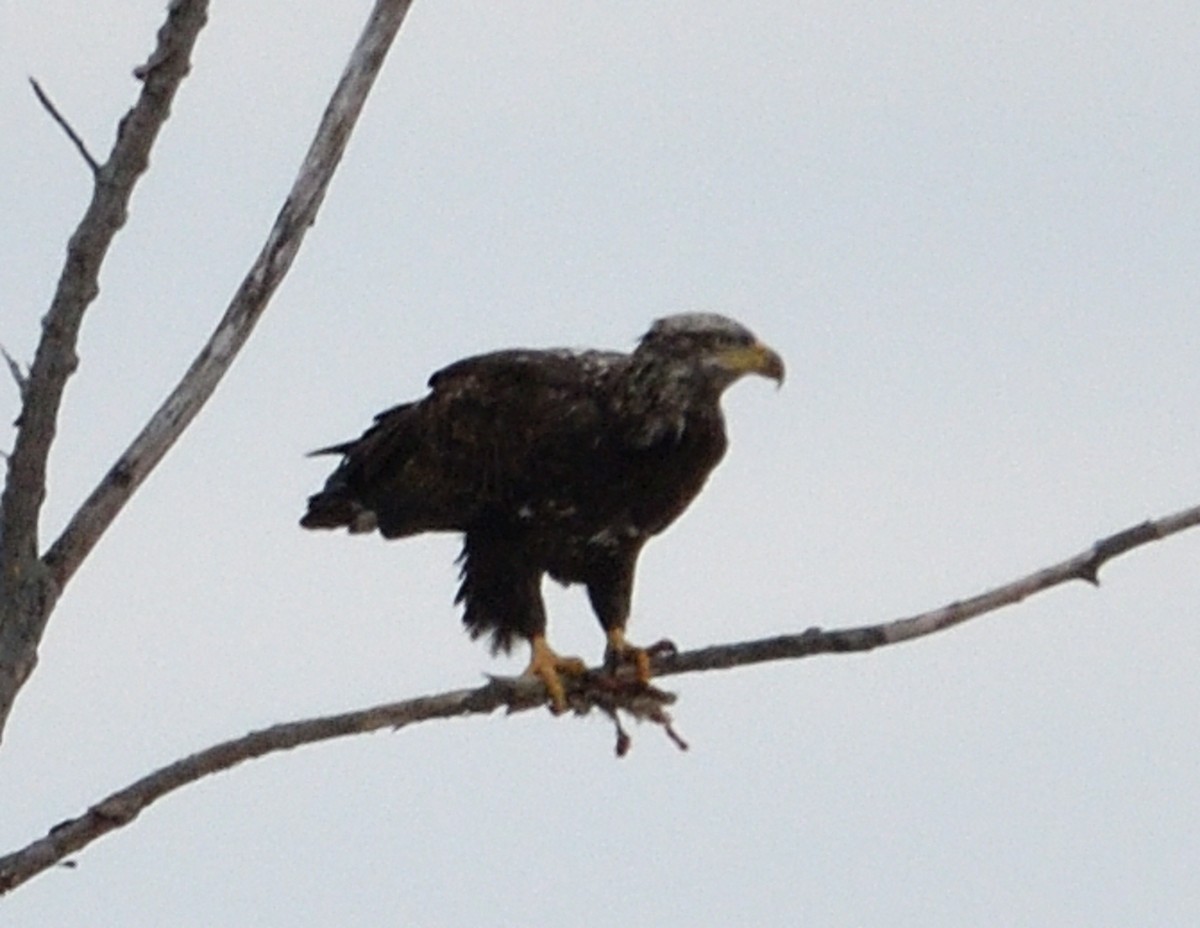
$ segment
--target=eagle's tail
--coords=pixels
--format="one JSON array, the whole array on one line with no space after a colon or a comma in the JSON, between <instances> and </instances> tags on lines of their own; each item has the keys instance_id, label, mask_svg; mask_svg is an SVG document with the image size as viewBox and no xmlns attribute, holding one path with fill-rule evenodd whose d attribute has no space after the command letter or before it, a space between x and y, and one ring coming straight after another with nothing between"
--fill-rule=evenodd
<instances>
[{"instance_id":1,"label":"eagle's tail","mask_svg":"<svg viewBox=\"0 0 1200 928\"><path fill-rule=\"evenodd\" d=\"M309 497L306 512L299 522L302 527L312 529L333 529L345 527L352 533L366 533L379 529L389 538L412 533L424 527L415 528L402 500L379 501L381 476L400 468L418 446L422 438L420 423L413 415L419 404L402 404L377 415L374 424L361 437L309 452L309 456L339 455L344 458L320 491ZM377 512L372 506L381 506L387 511Z\"/></svg>"},{"instance_id":2,"label":"eagle's tail","mask_svg":"<svg viewBox=\"0 0 1200 928\"><path fill-rule=\"evenodd\" d=\"M302 527L310 529L333 529L345 527L353 534L371 532L377 527L377 518L375 512L367 508L348 492L348 487L331 482L322 491L308 498L307 510L299 522Z\"/></svg>"}]
</instances>

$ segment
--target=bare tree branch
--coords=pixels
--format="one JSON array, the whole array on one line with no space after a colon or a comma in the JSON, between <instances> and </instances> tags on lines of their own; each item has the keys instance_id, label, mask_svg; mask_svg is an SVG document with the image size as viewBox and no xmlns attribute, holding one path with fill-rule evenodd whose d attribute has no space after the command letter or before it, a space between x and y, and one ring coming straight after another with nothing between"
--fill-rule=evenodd
<instances>
[{"instance_id":1,"label":"bare tree branch","mask_svg":"<svg viewBox=\"0 0 1200 928\"><path fill-rule=\"evenodd\" d=\"M260 252L213 333L178 384L132 443L112 466L43 558L56 585L63 587L122 508L207 401L241 349L291 265L315 217L375 79L408 10L412 0L378 0L329 102L297 177Z\"/></svg>"},{"instance_id":2,"label":"bare tree branch","mask_svg":"<svg viewBox=\"0 0 1200 928\"><path fill-rule=\"evenodd\" d=\"M40 561L37 557L37 520L45 490L45 469L65 382L76 366L75 345L83 312L98 292L98 269L113 235L124 222L131 187L146 166L151 145L168 113L171 99L188 70L191 50L207 13L207 0L173 0L153 54L134 74L145 84L137 105L123 118L110 160L99 169L93 203L70 244L67 263L32 366L0 512L0 728L2 733L16 695L36 664L38 645L59 594L112 521L213 393L287 273L318 210L377 74L408 10L412 0L377 0L322 118L302 166L263 247L213 333L179 383L124 453L118 458Z\"/></svg>"},{"instance_id":3,"label":"bare tree branch","mask_svg":"<svg viewBox=\"0 0 1200 928\"><path fill-rule=\"evenodd\" d=\"M35 78L29 76L29 81L36 96L43 107L66 134L90 168L94 177L100 173L100 165L91 154L83 140L49 98Z\"/></svg>"},{"instance_id":4,"label":"bare tree branch","mask_svg":"<svg viewBox=\"0 0 1200 928\"><path fill-rule=\"evenodd\" d=\"M540 680L525 678L492 679L482 687L435 694L336 715L279 724L213 746L168 765L99 801L79 817L59 823L44 837L0 859L0 896L108 833L131 822L152 803L176 789L249 760L307 744L389 728L395 730L424 721L460 716L489 714L504 706L510 714L542 706L548 697ZM1098 584L1098 571L1107 561L1143 545L1200 525L1199 506L1117 532L1073 557L973 597L922 614L875 625L829 630L813 627L801 633L711 647L654 658L653 669L656 677L715 670L820 654L864 651L932 634L1072 580ZM627 674L614 680L597 668L580 678L564 678L572 708L581 715L598 708L616 721L619 711L660 724L681 748L685 746L671 728L664 707L674 701L673 694L632 682ZM628 749L628 735L617 720L619 755Z\"/></svg>"},{"instance_id":5,"label":"bare tree branch","mask_svg":"<svg viewBox=\"0 0 1200 928\"><path fill-rule=\"evenodd\" d=\"M1200 505L1153 521L1144 522L1104 538L1076 556L965 600L954 602L938 609L882 624L828 631L813 627L799 634L698 650L677 655L655 666L655 674L662 675L747 665L767 661L804 657L820 653L868 651L881 646L895 644L938 632L976 617L1022 601L1027 597L1073 580L1081 580L1099 586L1098 571L1107 561L1140 546L1200 525Z\"/></svg>"},{"instance_id":6,"label":"bare tree branch","mask_svg":"<svg viewBox=\"0 0 1200 928\"><path fill-rule=\"evenodd\" d=\"M190 56L207 16L207 0L173 0L152 57L161 63L147 74L138 100L122 119L109 159L96 170L92 201L68 244L67 256L26 382L13 450L8 459L6 484L0 502L0 728L2 732L16 694L36 664L37 647L61 587L38 557L38 520L45 493L46 468L65 385L78 364L75 349L84 313L99 292L99 269L118 230L123 226L134 187L148 165L149 153L170 112L171 103L190 66Z\"/></svg>"}]
</instances>

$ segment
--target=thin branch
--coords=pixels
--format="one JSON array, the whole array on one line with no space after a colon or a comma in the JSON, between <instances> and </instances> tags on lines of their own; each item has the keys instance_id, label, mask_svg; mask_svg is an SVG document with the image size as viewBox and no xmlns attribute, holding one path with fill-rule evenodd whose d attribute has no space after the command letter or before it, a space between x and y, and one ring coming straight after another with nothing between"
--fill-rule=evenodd
<instances>
[{"instance_id":1,"label":"thin branch","mask_svg":"<svg viewBox=\"0 0 1200 928\"><path fill-rule=\"evenodd\" d=\"M254 758L307 744L389 728L395 730L424 721L460 716L489 714L502 707L512 714L544 705L547 697L543 685L534 679L493 679L481 687L430 695L332 716L280 724L212 746L160 769L99 801L79 817L59 823L44 837L0 859L0 896L113 830L131 823L147 806L176 789ZM880 624L828 631L814 627L802 633L654 657L653 668L656 676L715 670L826 653L863 651L932 634L1075 579L1097 585L1099 570L1107 561L1143 545L1200 525L1200 506L1145 522L1104 538L1076 556L966 600L914 616ZM675 700L673 694L610 678L597 668L576 679L567 679L569 700L577 715L598 708L618 722L618 755L628 750L629 737L616 718L619 711L660 724L678 745L686 747L672 729L663 707Z\"/></svg>"},{"instance_id":2,"label":"thin branch","mask_svg":"<svg viewBox=\"0 0 1200 928\"><path fill-rule=\"evenodd\" d=\"M812 628L800 633L682 653L655 663L654 672L658 676L747 665L768 661L798 658L824 653L861 652L918 638L946 629L976 617L1022 601L1028 597L1073 580L1080 580L1099 586L1098 572L1107 561L1143 545L1200 525L1200 505L1153 521L1147 521L1111 535L1076 556L965 600L953 602L941 608L882 624L835 630Z\"/></svg>"},{"instance_id":3,"label":"thin branch","mask_svg":"<svg viewBox=\"0 0 1200 928\"><path fill-rule=\"evenodd\" d=\"M263 247L213 333L183 377L133 442L112 466L43 557L58 587L64 586L120 511L207 401L241 349L289 269L318 210L383 61L411 5L411 0L377 0L329 103L297 177Z\"/></svg>"},{"instance_id":4,"label":"thin branch","mask_svg":"<svg viewBox=\"0 0 1200 928\"><path fill-rule=\"evenodd\" d=\"M38 556L38 520L45 494L47 464L66 382L77 366L76 345L84 314L99 292L99 271L114 237L125 221L132 192L148 165L150 150L169 115L173 98L189 69L192 50L207 17L207 0L172 0L152 57L161 63L147 76L137 102L121 120L110 158L97 169L91 202L69 242L66 258L29 373L0 506L0 733L4 727L16 694L36 664L37 648L60 589Z\"/></svg>"},{"instance_id":5,"label":"thin branch","mask_svg":"<svg viewBox=\"0 0 1200 928\"><path fill-rule=\"evenodd\" d=\"M83 140L56 107L42 88L36 79L31 76L28 79L37 98L43 107L66 134L90 168L94 177L100 173L100 165L91 154Z\"/></svg>"},{"instance_id":6,"label":"thin branch","mask_svg":"<svg viewBox=\"0 0 1200 928\"><path fill-rule=\"evenodd\" d=\"M0 355L2 355L11 376L17 387L20 400L24 401L26 393L27 383L27 378L24 372L22 372L20 365L4 346L0 345Z\"/></svg>"}]
</instances>

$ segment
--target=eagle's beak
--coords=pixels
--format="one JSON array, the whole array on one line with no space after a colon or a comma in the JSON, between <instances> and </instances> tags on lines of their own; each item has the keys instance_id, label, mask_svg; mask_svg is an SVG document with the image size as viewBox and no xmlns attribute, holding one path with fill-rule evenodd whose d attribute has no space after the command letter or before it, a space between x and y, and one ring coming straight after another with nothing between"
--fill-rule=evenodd
<instances>
[{"instance_id":1,"label":"eagle's beak","mask_svg":"<svg viewBox=\"0 0 1200 928\"><path fill-rule=\"evenodd\" d=\"M761 342L756 342L748 346L732 349L726 352L723 359L728 368L739 374L755 374L773 379L779 387L785 379L785 365L779 354Z\"/></svg>"}]
</instances>

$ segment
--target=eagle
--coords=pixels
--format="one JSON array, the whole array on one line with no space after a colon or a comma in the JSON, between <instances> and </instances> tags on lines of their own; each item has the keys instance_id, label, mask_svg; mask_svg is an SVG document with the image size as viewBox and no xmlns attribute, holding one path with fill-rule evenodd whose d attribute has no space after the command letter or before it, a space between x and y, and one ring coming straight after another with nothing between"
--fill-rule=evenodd
<instances>
[{"instance_id":1,"label":"eagle","mask_svg":"<svg viewBox=\"0 0 1200 928\"><path fill-rule=\"evenodd\" d=\"M472 638L489 635L492 653L509 652L518 639L529 642L532 656L525 673L542 679L554 712L567 708L562 676L585 673L583 660L558 655L546 641L547 616L540 587L545 574L564 584L583 584L606 638L605 666L612 671L631 663L640 682L649 682L650 655L625 639L637 559L644 545L682 515L726 452L727 440L720 400L724 391L744 375L757 374L783 384L783 359L739 322L713 313L685 313L658 319L630 353L559 349L506 349L457 361L431 375L428 396L384 410L360 437L311 452L342 459L320 491L310 497L300 525L309 529L346 529L351 533L379 532L386 540L439 531L462 533L461 582L455 602L464 605L463 621Z\"/></svg>"}]
</instances>

